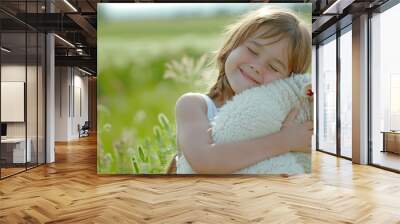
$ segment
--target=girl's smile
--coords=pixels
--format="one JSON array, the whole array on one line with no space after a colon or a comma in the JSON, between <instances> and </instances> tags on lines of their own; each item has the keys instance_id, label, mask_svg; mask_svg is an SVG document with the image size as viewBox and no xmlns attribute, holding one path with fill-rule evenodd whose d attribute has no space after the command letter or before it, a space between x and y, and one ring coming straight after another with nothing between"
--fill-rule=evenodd
<instances>
[{"instance_id":1,"label":"girl's smile","mask_svg":"<svg viewBox=\"0 0 400 224\"><path fill-rule=\"evenodd\" d=\"M240 68L239 69L243 77L251 83L255 85L260 85L263 83L259 81L255 78L254 78L250 75Z\"/></svg>"}]
</instances>

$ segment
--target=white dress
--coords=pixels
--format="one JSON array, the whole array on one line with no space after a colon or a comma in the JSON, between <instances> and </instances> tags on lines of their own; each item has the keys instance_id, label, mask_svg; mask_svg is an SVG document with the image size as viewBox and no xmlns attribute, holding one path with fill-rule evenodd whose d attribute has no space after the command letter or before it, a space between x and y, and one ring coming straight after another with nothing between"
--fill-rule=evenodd
<instances>
[{"instance_id":1,"label":"white dress","mask_svg":"<svg viewBox=\"0 0 400 224\"><path fill-rule=\"evenodd\" d=\"M177 174L195 174L195 172L194 172L182 153L183 152L179 152L178 156L177 165ZM219 108L217 108L213 101L209 96L205 94L201 94L207 105L207 116L210 123L211 123L217 114L219 110Z\"/></svg>"}]
</instances>

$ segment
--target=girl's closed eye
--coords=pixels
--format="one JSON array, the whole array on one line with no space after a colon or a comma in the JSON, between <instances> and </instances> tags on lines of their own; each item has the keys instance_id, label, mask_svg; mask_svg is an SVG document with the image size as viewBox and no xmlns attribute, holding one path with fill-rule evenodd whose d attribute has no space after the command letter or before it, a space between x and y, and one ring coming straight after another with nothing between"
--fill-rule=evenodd
<instances>
[{"instance_id":1,"label":"girl's closed eye","mask_svg":"<svg viewBox=\"0 0 400 224\"><path fill-rule=\"evenodd\" d=\"M247 47L247 48L252 54L257 55L258 55L258 53L250 48L251 47Z\"/></svg>"},{"instance_id":2,"label":"girl's closed eye","mask_svg":"<svg viewBox=\"0 0 400 224\"><path fill-rule=\"evenodd\" d=\"M269 66L273 71L278 72L280 71L274 66L270 64L269 65Z\"/></svg>"}]
</instances>

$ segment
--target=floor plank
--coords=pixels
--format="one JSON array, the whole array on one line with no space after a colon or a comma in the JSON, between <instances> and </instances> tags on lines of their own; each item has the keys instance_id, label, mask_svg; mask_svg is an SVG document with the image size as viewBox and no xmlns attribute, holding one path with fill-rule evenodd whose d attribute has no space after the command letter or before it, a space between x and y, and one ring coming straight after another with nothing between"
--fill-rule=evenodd
<instances>
[{"instance_id":1,"label":"floor plank","mask_svg":"<svg viewBox=\"0 0 400 224\"><path fill-rule=\"evenodd\" d=\"M400 223L400 175L369 166L356 165L347 160L341 159L319 152L313 152L313 173L308 175L298 175L286 177L278 176L220 176L180 177L172 176L138 177L127 175L96 175L96 137L90 137L66 144L56 144L56 163L42 166L0 181L0 223L211 223Z\"/></svg>"},{"instance_id":2,"label":"floor plank","mask_svg":"<svg viewBox=\"0 0 400 224\"><path fill-rule=\"evenodd\" d=\"M400 154L393 153L389 152L383 152L376 150L373 155L373 163L379 165L386 167L388 167L396 170L400 170Z\"/></svg>"}]
</instances>

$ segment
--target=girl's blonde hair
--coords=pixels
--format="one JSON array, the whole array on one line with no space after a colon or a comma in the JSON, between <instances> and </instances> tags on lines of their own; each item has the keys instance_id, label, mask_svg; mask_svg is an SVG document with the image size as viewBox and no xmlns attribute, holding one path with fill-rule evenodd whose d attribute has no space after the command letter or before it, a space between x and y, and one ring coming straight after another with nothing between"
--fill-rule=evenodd
<instances>
[{"instance_id":1,"label":"girl's blonde hair","mask_svg":"<svg viewBox=\"0 0 400 224\"><path fill-rule=\"evenodd\" d=\"M234 92L230 86L225 73L225 63L228 56L232 50L236 48L257 31L261 26L268 26L267 32L263 33L260 37L267 39L270 38L277 37L277 40L270 44L280 41L281 39L288 38L289 42L288 51L288 67L289 75L292 73L305 73L309 67L311 62L311 37L310 32L306 25L293 13L289 11L281 9L274 9L265 7L258 10L246 14L237 22L227 27L227 39L221 48L216 52L215 59L219 72L217 81L211 88L208 94L208 96L215 100L219 100L221 102L228 100L234 95Z\"/></svg>"}]
</instances>

